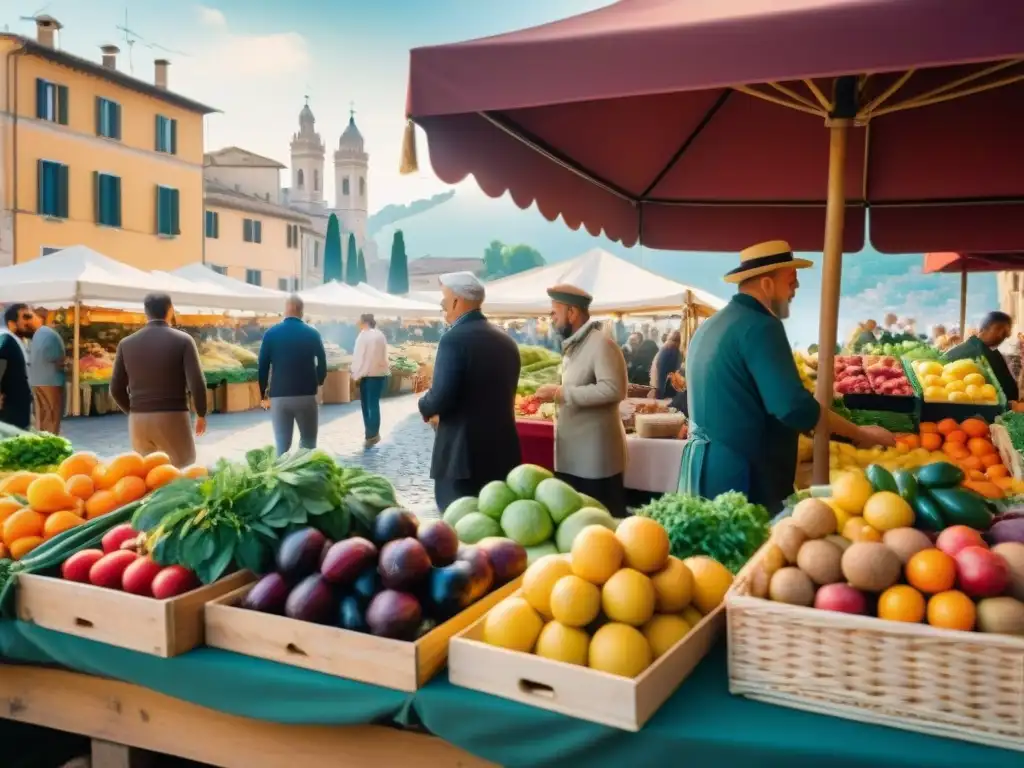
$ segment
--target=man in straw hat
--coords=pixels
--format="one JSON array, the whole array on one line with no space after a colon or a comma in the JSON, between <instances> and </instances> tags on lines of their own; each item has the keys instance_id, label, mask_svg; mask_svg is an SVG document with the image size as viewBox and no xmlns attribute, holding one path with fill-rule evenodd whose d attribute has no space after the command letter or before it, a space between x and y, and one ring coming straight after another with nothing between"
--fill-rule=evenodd
<instances>
[{"instance_id":1,"label":"man in straw hat","mask_svg":"<svg viewBox=\"0 0 1024 768\"><path fill-rule=\"evenodd\" d=\"M562 339L562 385L544 385L535 394L541 399L558 403L555 427L555 465L556 475L582 493L597 499L614 515L621 516L626 512L624 478L627 456L624 429L618 407L626 395L627 383L626 364L621 350L613 339L601 332L601 323L590 319L589 308L593 298L585 291L570 284L559 284L546 291L552 302L551 318L553 327Z\"/></svg>"},{"instance_id":2,"label":"man in straw hat","mask_svg":"<svg viewBox=\"0 0 1024 768\"><path fill-rule=\"evenodd\" d=\"M452 502L463 496L477 496L484 485L493 480L504 480L510 471L522 461L515 421L514 404L520 370L520 358L516 343L506 334L488 322L480 309L486 295L484 285L470 271L441 275L442 309L449 329L442 335L438 346L431 388L419 401L419 411L424 420L438 424L429 473L435 484L435 500L442 511Z\"/></svg>"},{"instance_id":3,"label":"man in straw hat","mask_svg":"<svg viewBox=\"0 0 1024 768\"><path fill-rule=\"evenodd\" d=\"M786 241L770 241L753 246L740 253L740 265L726 274L726 281L738 285L738 292L727 306L701 324L690 343L686 372L689 395L689 439L683 455L679 490L708 498L727 491L743 491L751 501L776 512L792 492L796 473L798 435L816 427L821 407L801 383L783 325L798 285L797 270L812 267L812 262L794 257ZM895 444L893 435L882 427L859 427L830 412L828 424L831 431L863 446Z\"/></svg>"}]
</instances>

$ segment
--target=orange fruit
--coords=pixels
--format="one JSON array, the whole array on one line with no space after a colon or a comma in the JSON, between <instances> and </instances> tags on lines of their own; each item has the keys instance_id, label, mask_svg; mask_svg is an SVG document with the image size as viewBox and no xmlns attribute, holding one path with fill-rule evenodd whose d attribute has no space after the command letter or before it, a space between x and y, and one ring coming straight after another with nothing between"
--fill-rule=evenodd
<instances>
[{"instance_id":1,"label":"orange fruit","mask_svg":"<svg viewBox=\"0 0 1024 768\"><path fill-rule=\"evenodd\" d=\"M986 467L985 474L988 479L993 480L999 478L1005 478L1009 476L1009 471L1003 464L993 464Z\"/></svg>"},{"instance_id":2,"label":"orange fruit","mask_svg":"<svg viewBox=\"0 0 1024 768\"><path fill-rule=\"evenodd\" d=\"M112 489L112 491L120 506L124 505L142 498L147 492L146 481L134 475L130 475L123 478L116 483Z\"/></svg>"},{"instance_id":3,"label":"orange fruit","mask_svg":"<svg viewBox=\"0 0 1024 768\"><path fill-rule=\"evenodd\" d=\"M954 430L946 435L945 438L947 443L951 443L966 444L968 437L962 430Z\"/></svg>"},{"instance_id":4,"label":"orange fruit","mask_svg":"<svg viewBox=\"0 0 1024 768\"><path fill-rule=\"evenodd\" d=\"M148 454L143 457L144 471L145 471L144 478L156 467L170 464L170 458L168 454L164 452L159 451Z\"/></svg>"},{"instance_id":5,"label":"orange fruit","mask_svg":"<svg viewBox=\"0 0 1024 768\"><path fill-rule=\"evenodd\" d=\"M972 469L967 469L968 480L973 481L986 481L986 477L983 471ZM972 457L968 457L968 459L963 461L967 461Z\"/></svg>"},{"instance_id":6,"label":"orange fruit","mask_svg":"<svg viewBox=\"0 0 1024 768\"><path fill-rule=\"evenodd\" d=\"M975 455L969 455L959 462L961 467L968 471L974 470L979 472L984 466L980 458Z\"/></svg>"},{"instance_id":7,"label":"orange fruit","mask_svg":"<svg viewBox=\"0 0 1024 768\"><path fill-rule=\"evenodd\" d=\"M943 442L943 437L936 433L922 433L920 437L920 446L925 449L933 452L941 449Z\"/></svg>"},{"instance_id":8,"label":"orange fruit","mask_svg":"<svg viewBox=\"0 0 1024 768\"><path fill-rule=\"evenodd\" d=\"M938 428L936 424L932 422L921 422L919 426L919 432L921 435L928 434L938 434Z\"/></svg>"},{"instance_id":9,"label":"orange fruit","mask_svg":"<svg viewBox=\"0 0 1024 768\"><path fill-rule=\"evenodd\" d=\"M42 536L45 519L41 513L33 509L26 507L10 515L3 523L2 536L4 544L10 548L13 542L20 538Z\"/></svg>"},{"instance_id":10,"label":"orange fruit","mask_svg":"<svg viewBox=\"0 0 1024 768\"><path fill-rule=\"evenodd\" d=\"M998 477L993 480L994 484L1004 492L1004 496L1008 492L1013 490L1015 479L1008 477Z\"/></svg>"},{"instance_id":11,"label":"orange fruit","mask_svg":"<svg viewBox=\"0 0 1024 768\"><path fill-rule=\"evenodd\" d=\"M91 475L92 471L99 464L99 460L95 453L82 451L74 453L60 464L56 473L66 480L75 475Z\"/></svg>"},{"instance_id":12,"label":"orange fruit","mask_svg":"<svg viewBox=\"0 0 1024 768\"><path fill-rule=\"evenodd\" d=\"M64 509L68 509L74 506L74 497L67 492L64 479L56 474L44 474L33 480L26 491L26 496L29 506L42 513L46 514Z\"/></svg>"},{"instance_id":13,"label":"orange fruit","mask_svg":"<svg viewBox=\"0 0 1024 768\"><path fill-rule=\"evenodd\" d=\"M942 451L948 455L952 459L959 461L967 458L970 454L969 452L962 443L952 442L948 442L943 445Z\"/></svg>"},{"instance_id":14,"label":"orange fruit","mask_svg":"<svg viewBox=\"0 0 1024 768\"><path fill-rule=\"evenodd\" d=\"M960 429L966 433L970 438L983 438L988 436L989 430L987 423L980 419L974 418L969 418L960 423Z\"/></svg>"},{"instance_id":15,"label":"orange fruit","mask_svg":"<svg viewBox=\"0 0 1024 768\"><path fill-rule=\"evenodd\" d=\"M5 497L0 499L0 526L11 515L21 509L24 505L14 498Z\"/></svg>"},{"instance_id":16,"label":"orange fruit","mask_svg":"<svg viewBox=\"0 0 1024 768\"><path fill-rule=\"evenodd\" d=\"M950 590L934 595L927 603L927 622L934 627L967 631L974 629L976 610L974 602L966 595L960 591Z\"/></svg>"},{"instance_id":17,"label":"orange fruit","mask_svg":"<svg viewBox=\"0 0 1024 768\"><path fill-rule=\"evenodd\" d=\"M98 464L89 475L92 479L96 490L109 490L117 479L108 475L106 465L102 464Z\"/></svg>"},{"instance_id":18,"label":"orange fruit","mask_svg":"<svg viewBox=\"0 0 1024 768\"><path fill-rule=\"evenodd\" d=\"M95 491L95 487L92 478L86 474L77 474L68 478L66 482L66 489L69 494L83 500L87 500Z\"/></svg>"},{"instance_id":19,"label":"orange fruit","mask_svg":"<svg viewBox=\"0 0 1024 768\"><path fill-rule=\"evenodd\" d=\"M39 473L23 471L17 471L0 482L0 494L17 495L24 495L27 491L28 486L39 476Z\"/></svg>"},{"instance_id":20,"label":"orange fruit","mask_svg":"<svg viewBox=\"0 0 1024 768\"><path fill-rule=\"evenodd\" d=\"M922 594L911 586L903 585L896 585L884 591L878 599L877 614L879 618L894 621L917 623L923 620L926 612L926 602Z\"/></svg>"},{"instance_id":21,"label":"orange fruit","mask_svg":"<svg viewBox=\"0 0 1024 768\"><path fill-rule=\"evenodd\" d=\"M987 454L980 457L983 466L986 468L997 465L1002 465L1002 460L997 452L992 454Z\"/></svg>"},{"instance_id":22,"label":"orange fruit","mask_svg":"<svg viewBox=\"0 0 1024 768\"><path fill-rule=\"evenodd\" d=\"M108 490L102 490L96 492L87 500L85 505L86 519L90 520L116 510L122 505L112 491Z\"/></svg>"},{"instance_id":23,"label":"orange fruit","mask_svg":"<svg viewBox=\"0 0 1024 768\"><path fill-rule=\"evenodd\" d=\"M1003 495L1002 491L998 486L993 483L983 479L979 480L970 479L962 483L962 487L973 491L988 499L1002 499Z\"/></svg>"},{"instance_id":24,"label":"orange fruit","mask_svg":"<svg viewBox=\"0 0 1024 768\"><path fill-rule=\"evenodd\" d=\"M967 447L974 456L981 456L995 454L996 450L994 446L988 439L980 437L972 437L967 442Z\"/></svg>"},{"instance_id":25,"label":"orange fruit","mask_svg":"<svg viewBox=\"0 0 1024 768\"><path fill-rule=\"evenodd\" d=\"M896 443L906 445L909 450L917 449L920 445L920 440L916 434L900 434L896 436Z\"/></svg>"},{"instance_id":26,"label":"orange fruit","mask_svg":"<svg viewBox=\"0 0 1024 768\"><path fill-rule=\"evenodd\" d=\"M905 568L906 580L913 587L927 594L936 594L952 589L956 579L956 567L954 559L937 548L928 548L915 553L907 562Z\"/></svg>"},{"instance_id":27,"label":"orange fruit","mask_svg":"<svg viewBox=\"0 0 1024 768\"><path fill-rule=\"evenodd\" d=\"M945 436L958 429L959 425L954 419L946 418L937 423L936 428L937 432Z\"/></svg>"},{"instance_id":28,"label":"orange fruit","mask_svg":"<svg viewBox=\"0 0 1024 768\"><path fill-rule=\"evenodd\" d=\"M125 477L133 476L141 479L145 477L146 464L143 458L140 454L133 452L127 452L114 457L107 465L106 473L109 479L112 478L114 483Z\"/></svg>"},{"instance_id":29,"label":"orange fruit","mask_svg":"<svg viewBox=\"0 0 1024 768\"><path fill-rule=\"evenodd\" d=\"M150 490L154 490L163 486L181 477L181 473L175 466L168 464L162 464L154 467L150 470L145 479L146 487Z\"/></svg>"},{"instance_id":30,"label":"orange fruit","mask_svg":"<svg viewBox=\"0 0 1024 768\"><path fill-rule=\"evenodd\" d=\"M20 560L45 540L40 536L26 536L13 541L8 547L9 552L12 560Z\"/></svg>"},{"instance_id":31,"label":"orange fruit","mask_svg":"<svg viewBox=\"0 0 1024 768\"><path fill-rule=\"evenodd\" d=\"M205 466L193 465L182 470L182 476L192 479L201 479L207 477L209 473Z\"/></svg>"},{"instance_id":32,"label":"orange fruit","mask_svg":"<svg viewBox=\"0 0 1024 768\"><path fill-rule=\"evenodd\" d=\"M67 510L51 513L45 520L43 531L43 539L49 539L84 522L75 512Z\"/></svg>"}]
</instances>

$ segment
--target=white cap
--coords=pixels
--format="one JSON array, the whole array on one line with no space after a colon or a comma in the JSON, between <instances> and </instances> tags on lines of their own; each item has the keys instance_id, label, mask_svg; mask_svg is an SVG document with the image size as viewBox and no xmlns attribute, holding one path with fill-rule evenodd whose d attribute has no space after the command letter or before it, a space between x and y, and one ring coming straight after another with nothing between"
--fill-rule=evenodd
<instances>
[{"instance_id":1,"label":"white cap","mask_svg":"<svg viewBox=\"0 0 1024 768\"><path fill-rule=\"evenodd\" d=\"M443 274L439 278L440 284L450 290L457 296L470 301L483 301L485 297L485 286L473 273L466 271Z\"/></svg>"}]
</instances>

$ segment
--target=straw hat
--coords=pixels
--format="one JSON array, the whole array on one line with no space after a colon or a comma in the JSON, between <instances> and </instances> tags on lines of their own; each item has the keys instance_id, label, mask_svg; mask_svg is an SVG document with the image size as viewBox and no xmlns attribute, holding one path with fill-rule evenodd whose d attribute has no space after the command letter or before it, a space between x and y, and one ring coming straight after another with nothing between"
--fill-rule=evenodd
<instances>
[{"instance_id":1,"label":"straw hat","mask_svg":"<svg viewBox=\"0 0 1024 768\"><path fill-rule=\"evenodd\" d=\"M754 245L740 252L740 266L726 273L725 281L731 283L738 283L750 278L784 268L804 269L813 266L813 262L803 259L794 258L790 245L786 241L776 240Z\"/></svg>"}]
</instances>

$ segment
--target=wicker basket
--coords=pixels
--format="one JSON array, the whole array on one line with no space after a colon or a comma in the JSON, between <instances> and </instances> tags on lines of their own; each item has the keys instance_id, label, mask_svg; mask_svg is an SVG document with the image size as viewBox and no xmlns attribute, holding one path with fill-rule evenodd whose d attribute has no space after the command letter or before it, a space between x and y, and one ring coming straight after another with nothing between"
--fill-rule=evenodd
<instances>
[{"instance_id":1,"label":"wicker basket","mask_svg":"<svg viewBox=\"0 0 1024 768\"><path fill-rule=\"evenodd\" d=\"M1010 749L1024 751L1024 638L948 630L782 604L750 596L749 570L739 576L726 597L730 692L764 702L854 720Z\"/></svg>"},{"instance_id":2,"label":"wicker basket","mask_svg":"<svg viewBox=\"0 0 1024 768\"><path fill-rule=\"evenodd\" d=\"M652 438L673 439L677 437L686 420L682 414L674 413L637 413L634 418L636 436L643 438Z\"/></svg>"}]
</instances>

